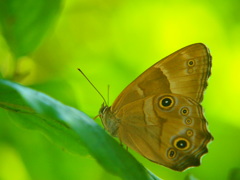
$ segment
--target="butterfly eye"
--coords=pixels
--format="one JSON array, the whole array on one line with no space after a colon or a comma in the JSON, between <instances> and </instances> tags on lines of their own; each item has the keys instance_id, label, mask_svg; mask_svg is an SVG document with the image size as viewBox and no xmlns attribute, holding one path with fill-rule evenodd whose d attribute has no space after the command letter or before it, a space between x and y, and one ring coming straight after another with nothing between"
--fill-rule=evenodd
<instances>
[{"instance_id":1,"label":"butterfly eye","mask_svg":"<svg viewBox=\"0 0 240 180\"><path fill-rule=\"evenodd\" d=\"M176 153L177 154L175 150L171 148L171 149L168 150L167 154L168 158L172 159L176 157Z\"/></svg>"},{"instance_id":2,"label":"butterfly eye","mask_svg":"<svg viewBox=\"0 0 240 180\"><path fill-rule=\"evenodd\" d=\"M172 107L174 104L174 99L172 97L168 96L165 96L161 98L159 102L160 107L164 109L168 109Z\"/></svg>"},{"instance_id":3,"label":"butterfly eye","mask_svg":"<svg viewBox=\"0 0 240 180\"><path fill-rule=\"evenodd\" d=\"M195 61L193 60L189 60L187 63L188 66L191 67L195 65Z\"/></svg>"},{"instance_id":4,"label":"butterfly eye","mask_svg":"<svg viewBox=\"0 0 240 180\"><path fill-rule=\"evenodd\" d=\"M183 138L176 138L174 141L174 147L180 150L186 150L190 147L190 143L187 139Z\"/></svg>"},{"instance_id":5,"label":"butterfly eye","mask_svg":"<svg viewBox=\"0 0 240 180\"><path fill-rule=\"evenodd\" d=\"M189 109L185 107L181 109L181 114L185 116L186 115L188 115L189 111Z\"/></svg>"}]
</instances>

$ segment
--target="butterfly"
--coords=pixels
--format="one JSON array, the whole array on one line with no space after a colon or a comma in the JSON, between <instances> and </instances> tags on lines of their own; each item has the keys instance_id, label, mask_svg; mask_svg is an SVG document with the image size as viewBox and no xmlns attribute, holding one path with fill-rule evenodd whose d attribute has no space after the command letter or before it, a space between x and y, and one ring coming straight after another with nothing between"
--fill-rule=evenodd
<instances>
[{"instance_id":1,"label":"butterfly","mask_svg":"<svg viewBox=\"0 0 240 180\"><path fill-rule=\"evenodd\" d=\"M201 157L208 152L207 145L213 138L207 128L207 122L203 114L203 109L200 104L203 99L203 93L207 86L207 81L211 73L211 56L207 47L201 43L190 45L179 50L159 61L144 72L125 88L110 107L104 103L100 109L99 115L106 130L113 136L119 138L122 143L139 153L143 156L151 161L172 169L178 171L182 171L193 166L199 166Z\"/></svg>"}]
</instances>

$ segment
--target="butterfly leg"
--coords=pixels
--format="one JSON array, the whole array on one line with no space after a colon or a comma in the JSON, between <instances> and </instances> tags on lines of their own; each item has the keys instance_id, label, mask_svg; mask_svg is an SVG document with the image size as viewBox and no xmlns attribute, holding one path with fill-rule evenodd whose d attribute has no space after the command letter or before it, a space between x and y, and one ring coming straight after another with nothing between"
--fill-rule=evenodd
<instances>
[{"instance_id":1,"label":"butterfly leg","mask_svg":"<svg viewBox=\"0 0 240 180\"><path fill-rule=\"evenodd\" d=\"M95 121L96 119L97 118L101 115L98 115L93 118Z\"/></svg>"}]
</instances>

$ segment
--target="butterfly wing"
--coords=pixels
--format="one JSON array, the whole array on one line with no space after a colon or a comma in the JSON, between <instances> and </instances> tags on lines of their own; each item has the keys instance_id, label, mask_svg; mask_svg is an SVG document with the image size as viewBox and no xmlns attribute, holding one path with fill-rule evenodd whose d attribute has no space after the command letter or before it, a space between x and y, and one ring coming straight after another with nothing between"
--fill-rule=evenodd
<instances>
[{"instance_id":1,"label":"butterfly wing","mask_svg":"<svg viewBox=\"0 0 240 180\"><path fill-rule=\"evenodd\" d=\"M202 112L202 107L195 101L190 98L175 94L159 94L135 101L124 106L115 117L122 120L121 121L118 131L118 138L127 146L136 151L148 159L154 162L178 171L182 171L189 167L200 165L200 157L207 152L206 145L211 141L212 137L208 131L206 126L207 124ZM171 104L167 105L163 102L167 99L171 99Z\"/></svg>"},{"instance_id":2,"label":"butterfly wing","mask_svg":"<svg viewBox=\"0 0 240 180\"><path fill-rule=\"evenodd\" d=\"M202 112L201 102L203 97L203 92L207 85L207 80L210 75L211 65L211 57L206 45L198 43L188 46L168 56L148 69L122 91L111 107L103 106L100 111L100 116L105 127L112 135L118 137L122 142L142 155L152 161L166 166L175 170L181 171L191 166L195 166L199 165L201 156L207 152L206 144L213 138L206 128L207 124Z\"/></svg>"},{"instance_id":3,"label":"butterfly wing","mask_svg":"<svg viewBox=\"0 0 240 180\"><path fill-rule=\"evenodd\" d=\"M198 102L201 102L203 98L203 92L207 85L207 80L211 73L211 56L207 47L204 44L198 43L183 48L168 56L155 64L144 72L140 76L127 86L117 98L114 102L112 106L112 110L119 110L123 106L131 102L159 93L171 93L180 94L191 98Z\"/></svg>"}]
</instances>

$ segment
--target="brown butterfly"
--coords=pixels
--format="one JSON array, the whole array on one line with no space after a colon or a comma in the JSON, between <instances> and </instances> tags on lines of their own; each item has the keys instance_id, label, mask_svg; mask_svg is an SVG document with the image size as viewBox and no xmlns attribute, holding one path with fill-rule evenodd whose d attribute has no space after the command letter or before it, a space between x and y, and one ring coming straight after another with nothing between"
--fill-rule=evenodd
<instances>
[{"instance_id":1,"label":"brown butterfly","mask_svg":"<svg viewBox=\"0 0 240 180\"><path fill-rule=\"evenodd\" d=\"M203 114L203 110L200 104L203 99L203 93L207 85L207 80L211 73L211 56L207 47L204 44L198 43L183 48L170 55L158 62L148 69L124 89L114 102L112 106L103 105L100 110L99 114L105 129L113 136L119 138L122 143L139 153L143 156L151 161L165 166L174 170L181 171L192 166L199 166L202 155L208 152L206 145L213 139L207 128L207 123Z\"/></svg>"}]
</instances>

